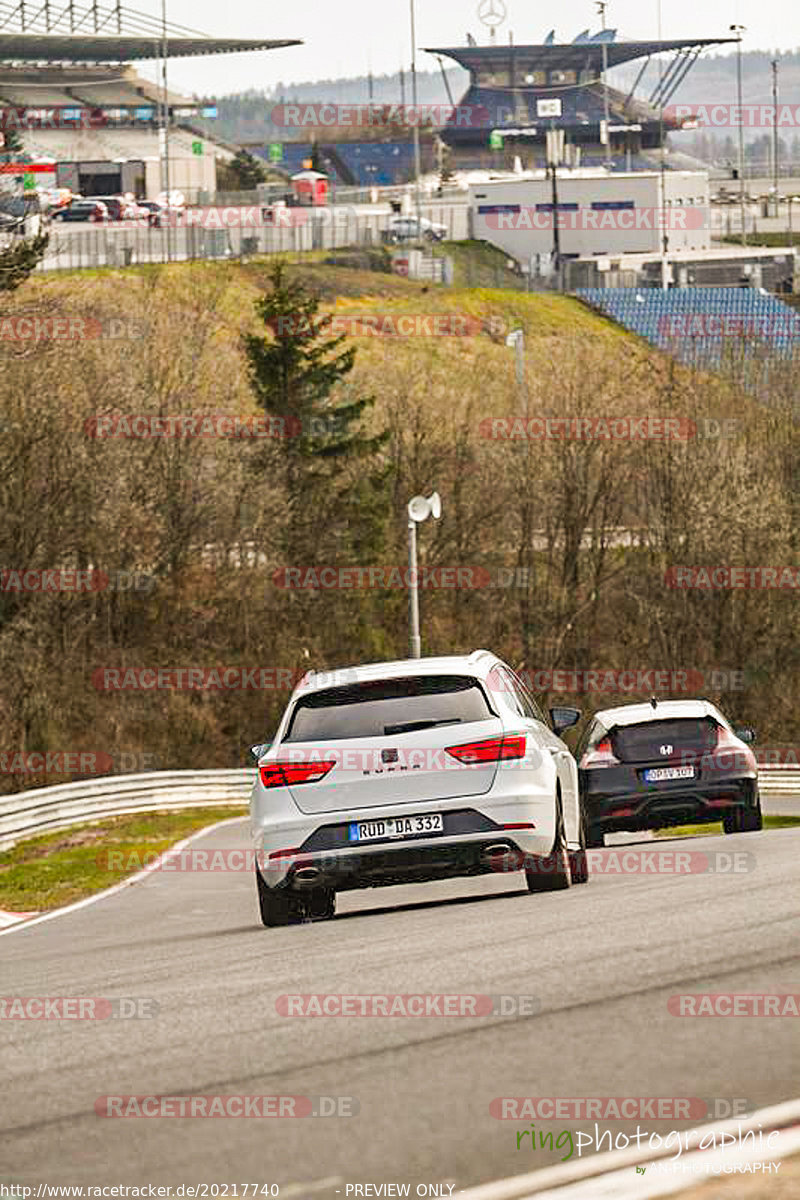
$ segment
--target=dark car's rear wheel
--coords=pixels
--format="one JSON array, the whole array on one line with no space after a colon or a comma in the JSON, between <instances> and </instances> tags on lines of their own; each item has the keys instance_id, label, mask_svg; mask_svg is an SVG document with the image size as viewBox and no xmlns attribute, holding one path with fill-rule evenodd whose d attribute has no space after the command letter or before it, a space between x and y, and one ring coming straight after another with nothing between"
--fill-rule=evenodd
<instances>
[{"instance_id":1,"label":"dark car's rear wheel","mask_svg":"<svg viewBox=\"0 0 800 1200\"><path fill-rule=\"evenodd\" d=\"M763 827L763 818L759 795L756 791L754 806L745 808L739 807L730 810L723 815L723 829L726 834L760 831Z\"/></svg>"},{"instance_id":2,"label":"dark car's rear wheel","mask_svg":"<svg viewBox=\"0 0 800 1200\"><path fill-rule=\"evenodd\" d=\"M556 798L556 827L553 848L548 857L535 860L532 866L525 871L529 892L545 892L569 888L572 882L570 858L567 845L560 794Z\"/></svg>"},{"instance_id":3,"label":"dark car's rear wheel","mask_svg":"<svg viewBox=\"0 0 800 1200\"><path fill-rule=\"evenodd\" d=\"M263 879L260 873L256 868L257 890L261 919L264 926L271 927L283 926L300 923L305 915L303 902L298 896L285 889L275 889L268 886Z\"/></svg>"},{"instance_id":4,"label":"dark car's rear wheel","mask_svg":"<svg viewBox=\"0 0 800 1200\"><path fill-rule=\"evenodd\" d=\"M569 851L569 859L572 884L582 884L588 882L589 874L587 854L586 825L585 815L581 806L579 824L579 849L575 851Z\"/></svg>"},{"instance_id":5,"label":"dark car's rear wheel","mask_svg":"<svg viewBox=\"0 0 800 1200\"><path fill-rule=\"evenodd\" d=\"M600 848L604 847L604 833L601 827L587 819L586 824L586 847L590 849Z\"/></svg>"}]
</instances>

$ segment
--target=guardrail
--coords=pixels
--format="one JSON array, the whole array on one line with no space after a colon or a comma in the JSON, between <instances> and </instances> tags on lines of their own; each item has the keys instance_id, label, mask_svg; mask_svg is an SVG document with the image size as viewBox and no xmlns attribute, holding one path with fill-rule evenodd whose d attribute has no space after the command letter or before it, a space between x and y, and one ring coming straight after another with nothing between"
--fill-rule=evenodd
<instances>
[{"instance_id":1,"label":"guardrail","mask_svg":"<svg viewBox=\"0 0 800 1200\"><path fill-rule=\"evenodd\" d=\"M792 764L759 765L759 787L762 796L800 796L800 767Z\"/></svg>"},{"instance_id":2,"label":"guardrail","mask_svg":"<svg viewBox=\"0 0 800 1200\"><path fill-rule=\"evenodd\" d=\"M61 829L84 822L131 813L168 809L226 806L246 806L255 776L255 767L217 770L157 772L123 776L113 776L30 790L0 797L0 850L9 848L22 839Z\"/></svg>"},{"instance_id":3,"label":"guardrail","mask_svg":"<svg viewBox=\"0 0 800 1200\"><path fill-rule=\"evenodd\" d=\"M23 838L66 828L79 823L137 812L199 807L246 806L255 777L255 767L219 770L156 772L125 776L112 776L20 792L0 798L0 850L8 849ZM762 796L800 795L800 766L781 764L761 767L758 779Z\"/></svg>"}]
</instances>

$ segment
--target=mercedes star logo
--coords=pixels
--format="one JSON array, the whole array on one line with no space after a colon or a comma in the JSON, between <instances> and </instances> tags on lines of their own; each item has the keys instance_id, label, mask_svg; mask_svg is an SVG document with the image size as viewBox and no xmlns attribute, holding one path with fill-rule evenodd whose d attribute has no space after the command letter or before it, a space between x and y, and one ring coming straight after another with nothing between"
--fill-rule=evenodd
<instances>
[{"instance_id":1,"label":"mercedes star logo","mask_svg":"<svg viewBox=\"0 0 800 1200\"><path fill-rule=\"evenodd\" d=\"M480 0L477 11L479 20L485 25L492 27L498 26L506 19L507 11L504 0Z\"/></svg>"}]
</instances>

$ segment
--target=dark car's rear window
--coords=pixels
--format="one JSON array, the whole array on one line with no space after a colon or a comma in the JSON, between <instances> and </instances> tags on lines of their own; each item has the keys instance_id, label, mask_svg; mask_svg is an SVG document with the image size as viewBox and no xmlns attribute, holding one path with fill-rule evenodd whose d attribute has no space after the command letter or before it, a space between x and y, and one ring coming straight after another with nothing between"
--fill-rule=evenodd
<instances>
[{"instance_id":1,"label":"dark car's rear window","mask_svg":"<svg viewBox=\"0 0 800 1200\"><path fill-rule=\"evenodd\" d=\"M490 719L492 714L481 686L475 678L455 675L436 675L371 681L318 691L301 698L295 707L284 741L291 742L389 736L418 730L438 724L455 724Z\"/></svg>"},{"instance_id":2,"label":"dark car's rear window","mask_svg":"<svg viewBox=\"0 0 800 1200\"><path fill-rule=\"evenodd\" d=\"M610 733L615 756L624 762L662 761L666 758L679 756L685 752L706 753L716 745L716 723L710 718L682 718L667 720L659 720L617 727Z\"/></svg>"}]
</instances>

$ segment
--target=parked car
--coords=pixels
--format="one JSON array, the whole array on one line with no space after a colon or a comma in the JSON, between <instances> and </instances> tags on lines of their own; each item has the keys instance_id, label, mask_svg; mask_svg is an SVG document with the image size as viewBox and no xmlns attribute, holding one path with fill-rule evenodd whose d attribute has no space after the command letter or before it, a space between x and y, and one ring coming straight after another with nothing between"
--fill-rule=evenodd
<instances>
[{"instance_id":1,"label":"parked car","mask_svg":"<svg viewBox=\"0 0 800 1200\"><path fill-rule=\"evenodd\" d=\"M66 206L53 213L52 219L56 221L75 222L90 222L103 223L109 221L109 214L105 203L94 199L80 199L72 201Z\"/></svg>"},{"instance_id":2,"label":"parked car","mask_svg":"<svg viewBox=\"0 0 800 1200\"><path fill-rule=\"evenodd\" d=\"M686 823L722 822L726 833L756 831L762 828L757 762L750 746L756 735L749 727L734 729L720 711L707 700L657 700L647 703L620 706L598 712L578 744L579 775L589 848L604 845L604 834L612 831L656 829Z\"/></svg>"},{"instance_id":3,"label":"parked car","mask_svg":"<svg viewBox=\"0 0 800 1200\"><path fill-rule=\"evenodd\" d=\"M158 201L145 200L137 202L143 220L151 227L159 228L169 225L175 226L180 223L185 212L185 208L174 205L168 206Z\"/></svg>"},{"instance_id":4,"label":"parked car","mask_svg":"<svg viewBox=\"0 0 800 1200\"><path fill-rule=\"evenodd\" d=\"M442 224L435 223L426 218L422 217L418 221L416 217L399 216L391 218L387 229L383 234L383 242L398 243L423 240L428 241L442 241L447 234L447 227Z\"/></svg>"},{"instance_id":5,"label":"parked car","mask_svg":"<svg viewBox=\"0 0 800 1200\"><path fill-rule=\"evenodd\" d=\"M135 220L141 216L137 203L120 194L113 196L100 196L91 198L100 201L107 207L109 217L112 221Z\"/></svg>"},{"instance_id":6,"label":"parked car","mask_svg":"<svg viewBox=\"0 0 800 1200\"><path fill-rule=\"evenodd\" d=\"M252 747L259 768L251 799L251 829L257 850L256 881L262 923L270 927L334 914L336 891L524 868L529 891L559 890L588 879L576 762L558 734L579 719L578 709L553 709L547 718L514 672L489 651L481 650L465 655L370 664L327 675L310 672L293 692L271 745Z\"/></svg>"}]
</instances>

